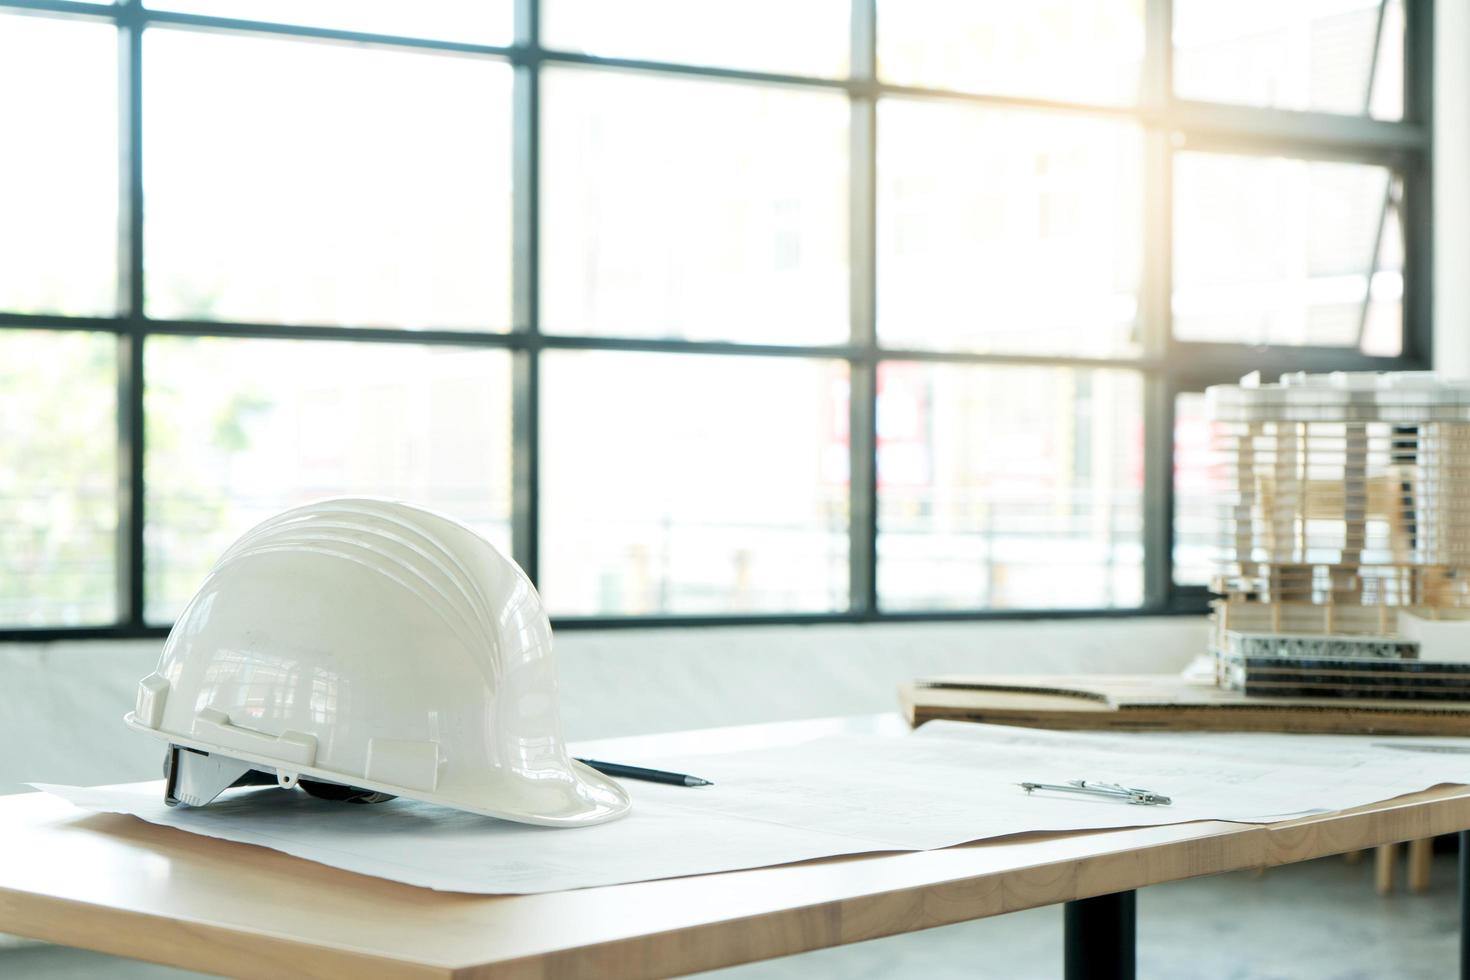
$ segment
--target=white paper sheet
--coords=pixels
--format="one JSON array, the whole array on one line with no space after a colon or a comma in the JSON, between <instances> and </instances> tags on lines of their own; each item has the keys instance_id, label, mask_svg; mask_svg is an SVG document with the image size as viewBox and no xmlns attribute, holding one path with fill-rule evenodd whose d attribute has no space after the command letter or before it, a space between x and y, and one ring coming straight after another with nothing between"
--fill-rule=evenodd
<instances>
[{"instance_id":1,"label":"white paper sheet","mask_svg":"<svg viewBox=\"0 0 1470 980\"><path fill-rule=\"evenodd\" d=\"M85 809L126 814L200 834L264 846L339 868L435 889L479 893L532 893L764 866L839 854L933 848L1024 832L1114 828L1211 819L1260 822L1374 802L1441 783L1470 782L1470 739L1244 734L1131 734L1058 732L934 721L907 737L835 736L787 747L707 755L618 759L698 774L715 782L713 787L687 788L628 781L635 808L627 819L584 829L556 830L514 824L404 800L371 806L345 806L278 789L236 790L205 809L165 807L160 782L86 788L34 784ZM1149 807L1062 794L1026 794L1015 784L1024 780L1064 782L1075 777L1118 782L1171 795L1173 806Z\"/></svg>"}]
</instances>

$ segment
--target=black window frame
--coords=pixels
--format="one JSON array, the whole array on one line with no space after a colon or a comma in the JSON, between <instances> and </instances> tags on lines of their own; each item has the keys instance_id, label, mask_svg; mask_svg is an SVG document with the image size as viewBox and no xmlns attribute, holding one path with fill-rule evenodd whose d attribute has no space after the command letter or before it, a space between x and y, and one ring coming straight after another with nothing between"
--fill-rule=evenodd
<instances>
[{"instance_id":1,"label":"black window frame","mask_svg":"<svg viewBox=\"0 0 1470 980\"><path fill-rule=\"evenodd\" d=\"M0 328L109 332L118 338L118 622L110 626L0 628L0 640L158 637L169 630L144 619L144 345L151 336L202 336L453 345L508 350L512 357L512 554L535 582L539 568L540 356L544 350L583 349L837 359L847 363L851 376L849 610L833 613L565 617L554 619L557 628L580 628L1122 616L1202 612L1206 607L1206 589L1173 583L1173 432L1175 397L1255 371L1419 370L1431 366L1432 225L1431 166L1433 0L1405 0L1404 111L1402 121L1191 101L1173 95L1171 0L1145 0L1145 59L1138 103L1119 107L883 83L877 75L877 0L852 0L849 76L825 78L600 56L548 49L540 43L540 0L514 0L514 42L508 46L482 45L152 10L135 0L105 6L58 0L0 0L0 11L116 23L119 33L121 181L118 315L105 318L0 312ZM443 53L496 60L513 67L513 329L509 333L151 319L143 312L142 33L152 25ZM540 324L540 77L545 65L576 66L842 92L850 104L850 338L841 345L802 346L545 334ZM901 350L880 345L876 325L877 102L889 95L1125 120L1140 124L1144 134L1144 260L1139 298L1143 343L1138 356L1106 358ZM880 363L900 361L1130 369L1141 373L1144 393L1144 601L1138 607L890 612L880 608L877 587L876 377ZM1350 349L1183 342L1171 336L1172 158L1180 148L1386 165L1402 182L1405 245L1402 354L1375 358Z\"/></svg>"}]
</instances>

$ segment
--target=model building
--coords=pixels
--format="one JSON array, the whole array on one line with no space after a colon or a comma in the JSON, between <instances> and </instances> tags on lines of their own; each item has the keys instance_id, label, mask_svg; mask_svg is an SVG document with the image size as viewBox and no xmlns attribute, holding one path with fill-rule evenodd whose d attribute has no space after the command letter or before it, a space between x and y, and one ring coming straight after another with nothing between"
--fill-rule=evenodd
<instances>
[{"instance_id":1,"label":"model building","mask_svg":"<svg viewBox=\"0 0 1470 980\"><path fill-rule=\"evenodd\" d=\"M1284 374L1277 383L1263 383L1258 375L1207 390L1219 492L1220 564L1213 581L1213 642L1219 682L1261 695L1459 699L1470 692L1470 432L1470 382L1449 381L1428 373Z\"/></svg>"}]
</instances>

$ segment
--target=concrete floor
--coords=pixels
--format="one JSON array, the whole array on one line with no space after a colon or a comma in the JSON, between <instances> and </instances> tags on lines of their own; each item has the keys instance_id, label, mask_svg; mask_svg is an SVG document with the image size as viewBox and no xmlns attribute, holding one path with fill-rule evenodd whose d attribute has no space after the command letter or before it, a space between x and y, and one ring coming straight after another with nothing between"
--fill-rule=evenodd
<instances>
[{"instance_id":1,"label":"concrete floor","mask_svg":"<svg viewBox=\"0 0 1470 980\"><path fill-rule=\"evenodd\" d=\"M1153 887L1139 893L1139 977L1186 980L1438 980L1456 974L1459 929L1454 856L1437 856L1429 894L1379 897L1373 892L1371 860L1352 865L1337 857L1255 875L1241 873ZM812 976L870 979L912 977L946 980L1055 978L1061 975L1061 909L1051 907L705 974L711 980L803 980ZM201 975L58 947L34 947L0 952L0 975L10 980L183 980Z\"/></svg>"}]
</instances>

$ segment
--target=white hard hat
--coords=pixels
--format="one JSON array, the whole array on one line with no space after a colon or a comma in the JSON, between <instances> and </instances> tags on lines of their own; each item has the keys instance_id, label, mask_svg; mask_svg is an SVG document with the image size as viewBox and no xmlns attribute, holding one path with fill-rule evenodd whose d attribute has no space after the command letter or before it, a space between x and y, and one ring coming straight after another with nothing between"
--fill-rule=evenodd
<instances>
[{"instance_id":1,"label":"white hard hat","mask_svg":"<svg viewBox=\"0 0 1470 980\"><path fill-rule=\"evenodd\" d=\"M334 499L289 510L250 530L224 553L178 619L166 642L157 670L141 681L128 725L169 742L169 801L203 806L229 786L261 779L325 795L368 803L397 795L515 821L565 827L599 823L626 814L631 801L620 785L568 756L561 731L550 625L534 587L519 568L473 531L443 516L402 503L367 499Z\"/></svg>"}]
</instances>

